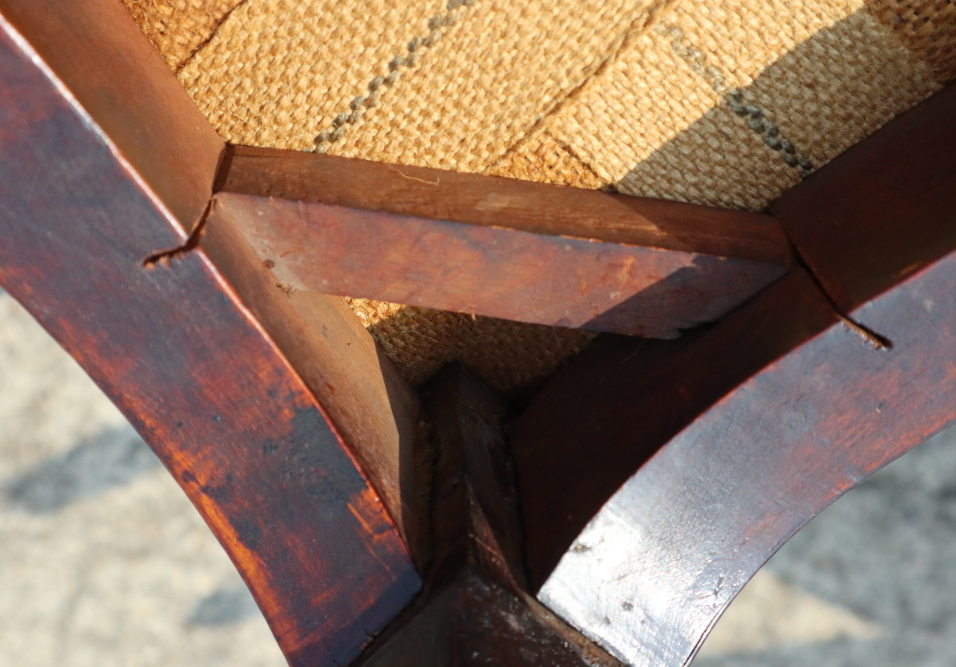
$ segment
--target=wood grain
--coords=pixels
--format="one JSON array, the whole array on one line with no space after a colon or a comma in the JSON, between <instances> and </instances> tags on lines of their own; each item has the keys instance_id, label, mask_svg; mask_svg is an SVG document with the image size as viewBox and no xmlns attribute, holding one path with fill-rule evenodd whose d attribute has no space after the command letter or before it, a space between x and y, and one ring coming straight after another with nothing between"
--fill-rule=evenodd
<instances>
[{"instance_id":1,"label":"wood grain","mask_svg":"<svg viewBox=\"0 0 956 667\"><path fill-rule=\"evenodd\" d=\"M308 292L293 292L278 281L258 259L221 205L212 206L201 241L201 247L225 277L322 405L379 493L420 567L429 556L427 509L422 504L420 490L424 481L416 462L420 440L416 434L421 410L418 397L340 297Z\"/></svg>"},{"instance_id":2,"label":"wood grain","mask_svg":"<svg viewBox=\"0 0 956 667\"><path fill-rule=\"evenodd\" d=\"M525 320L663 337L719 316L758 295L722 321L670 342L607 335L548 384L510 429L532 585L541 601L621 659L635 665L686 665L734 594L782 543L817 512L876 469L956 420L956 92L951 87L824 168L773 205L812 275L791 266L782 226L767 216L422 169L223 145L124 11L112 0L0 0L0 283L30 310L117 403L182 486L235 562L294 667L348 664L409 604L421 586L406 541L422 565L429 560L416 437L419 401L338 300L314 293L289 294L288 285ZM369 664L586 664L540 608L523 600L524 571L500 401L460 369L451 369L428 404L447 458L440 462L442 511L434 522L452 563L446 587L363 658ZM145 267L146 258L179 245L206 220L201 244ZM851 319L893 343L877 350Z\"/></svg>"},{"instance_id":3,"label":"wood grain","mask_svg":"<svg viewBox=\"0 0 956 667\"><path fill-rule=\"evenodd\" d=\"M950 181L956 134L944 126L952 114L952 91L946 91L843 155L773 206L801 243L802 254L833 298L819 291L816 280L798 270L716 326L663 352L649 345L639 350L611 341L602 345L606 355L589 368L572 369L545 389L512 429L524 503L539 503L524 512L531 550L562 517L549 516L541 500L530 500L548 481L544 475L563 475L551 497L584 498L577 509L590 513L601 501L596 495L586 496L574 476L628 479L587 519L550 573L554 549L538 548L538 599L623 660L634 665L687 665L724 609L755 571L799 528L840 495L895 458L956 421L956 240L950 223L956 216ZM582 457L540 472L521 462L550 443L561 443L557 457L580 446L598 461L608 452L637 472L597 470ZM880 347L853 322L860 322L892 345ZM897 178L873 181L882 168ZM560 416L556 425L542 421L547 414ZM661 357L674 376L658 371Z\"/></svg>"},{"instance_id":4,"label":"wood grain","mask_svg":"<svg viewBox=\"0 0 956 667\"><path fill-rule=\"evenodd\" d=\"M94 118L97 128L108 136L118 158L149 184L151 192L188 230L198 221L208 202L215 172L225 146L201 114L150 43L132 21L124 6L104 0L1 0L0 12L56 77L48 85L56 86L78 113Z\"/></svg>"},{"instance_id":5,"label":"wood grain","mask_svg":"<svg viewBox=\"0 0 956 667\"><path fill-rule=\"evenodd\" d=\"M431 570L438 582L458 570L469 560L480 564L483 569L516 593L525 590L526 582L523 549L524 540L517 505L517 494L513 464L503 429L504 420L511 416L512 407L463 366L453 363L441 371L421 389L426 404L436 465L432 496L432 520L436 549L436 562Z\"/></svg>"},{"instance_id":6,"label":"wood grain","mask_svg":"<svg viewBox=\"0 0 956 667\"><path fill-rule=\"evenodd\" d=\"M310 391L205 255L196 250L146 268L143 260L158 249L179 246L206 205L221 145L183 91L173 94L170 72L152 68L148 47L119 2L88 0L74 5L4 0L0 10L0 282L72 354L122 410L175 477L215 533L249 585L289 660L294 666L344 665L415 595L420 583L400 536L377 495ZM176 131L170 156L155 145L170 127ZM116 69L86 76L91 63ZM43 58L31 50L30 43L45 44ZM77 34L55 42L66 25Z\"/></svg>"},{"instance_id":7,"label":"wood grain","mask_svg":"<svg viewBox=\"0 0 956 667\"><path fill-rule=\"evenodd\" d=\"M520 525L512 464L501 425L513 409L462 365L452 364L443 369L422 388L423 405L428 420L434 470L429 506L433 529L435 555L426 572L422 595L367 648L356 664L367 666L399 667L403 665L534 665L538 664L603 667L620 667L620 663L540 605L526 593Z\"/></svg>"},{"instance_id":8,"label":"wood grain","mask_svg":"<svg viewBox=\"0 0 956 667\"><path fill-rule=\"evenodd\" d=\"M758 296L753 302L709 330L690 334L677 341L648 341L620 336L602 336L537 394L526 411L508 427L509 437L516 462L533 589L540 587L579 534L613 494L663 446L740 383L838 321L835 314L804 272L797 270Z\"/></svg>"},{"instance_id":9,"label":"wood grain","mask_svg":"<svg viewBox=\"0 0 956 667\"><path fill-rule=\"evenodd\" d=\"M496 178L314 155L238 147L228 156L216 202L246 237L260 259L270 265L279 281L297 289L346 295L529 322L663 338L675 338L681 330L717 319L787 272L789 248L776 222L767 216Z\"/></svg>"},{"instance_id":10,"label":"wood grain","mask_svg":"<svg viewBox=\"0 0 956 667\"><path fill-rule=\"evenodd\" d=\"M603 506L574 541L538 593L540 601L631 665L685 665L693 657L712 625L750 577L799 528L840 495L889 462L956 421L956 252L865 305L870 322L894 340L893 350L877 350L837 320L734 389L668 441ZM650 418L636 393L628 419L636 430ZM711 352L741 359L749 350L734 343L713 347ZM738 325L754 311L747 309L727 324ZM704 335L695 346L709 346L711 338ZM711 335L721 336L722 322Z\"/></svg>"},{"instance_id":11,"label":"wood grain","mask_svg":"<svg viewBox=\"0 0 956 667\"><path fill-rule=\"evenodd\" d=\"M557 667L621 667L619 663L597 649L592 653L580 651L506 588L469 565L423 609L375 652L360 664L366 667L397 667L446 666L477 667L483 665L500 665L510 667L535 667L542 665Z\"/></svg>"},{"instance_id":12,"label":"wood grain","mask_svg":"<svg viewBox=\"0 0 956 667\"><path fill-rule=\"evenodd\" d=\"M501 178L402 165L395 165L310 153L240 146L233 147L217 190L258 196L317 203L438 220L449 220L481 226L502 226L538 234L601 239L610 242L731 257L780 264L790 259L785 237L771 219L760 214Z\"/></svg>"}]
</instances>

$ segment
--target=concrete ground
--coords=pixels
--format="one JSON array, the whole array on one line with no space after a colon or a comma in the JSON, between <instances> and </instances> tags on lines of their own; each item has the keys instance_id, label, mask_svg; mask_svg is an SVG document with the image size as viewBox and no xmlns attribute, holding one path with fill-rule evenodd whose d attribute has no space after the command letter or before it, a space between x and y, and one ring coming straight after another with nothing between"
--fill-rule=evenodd
<instances>
[{"instance_id":1,"label":"concrete ground","mask_svg":"<svg viewBox=\"0 0 956 667\"><path fill-rule=\"evenodd\" d=\"M261 616L224 553L177 486L122 417L79 368L9 296L0 292L0 667L156 666L271 667L285 664ZM743 591L705 646L694 667L932 667L956 663L956 429L935 438L869 480L827 510L785 546Z\"/></svg>"}]
</instances>

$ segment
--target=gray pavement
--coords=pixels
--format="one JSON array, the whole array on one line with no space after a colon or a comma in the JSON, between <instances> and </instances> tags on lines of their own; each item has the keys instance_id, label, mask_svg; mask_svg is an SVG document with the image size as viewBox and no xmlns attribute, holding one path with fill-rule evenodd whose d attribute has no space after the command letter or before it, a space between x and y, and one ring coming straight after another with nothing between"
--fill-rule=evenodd
<instances>
[{"instance_id":1,"label":"gray pavement","mask_svg":"<svg viewBox=\"0 0 956 667\"><path fill-rule=\"evenodd\" d=\"M263 620L224 553L177 486L112 405L78 367L9 296L0 292L0 667L147 666L277 667L285 664ZM930 667L956 665L956 429L935 438L881 472L832 506L787 544L743 591L705 646L694 667Z\"/></svg>"}]
</instances>

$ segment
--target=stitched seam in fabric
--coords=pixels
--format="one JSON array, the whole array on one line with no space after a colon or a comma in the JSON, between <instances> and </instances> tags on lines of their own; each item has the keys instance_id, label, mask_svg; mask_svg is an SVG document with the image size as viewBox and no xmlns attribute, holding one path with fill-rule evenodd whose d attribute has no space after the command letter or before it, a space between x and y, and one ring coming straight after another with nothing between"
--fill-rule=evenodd
<instances>
[{"instance_id":1,"label":"stitched seam in fabric","mask_svg":"<svg viewBox=\"0 0 956 667\"><path fill-rule=\"evenodd\" d=\"M726 76L717 68L707 63L706 55L692 45L685 45L686 37L678 26L671 24L660 24L654 28L657 33L671 38L671 48L677 56L687 63L691 70L700 77L717 93L722 96L724 101L735 114L747 120L747 126L761 137L765 145L775 151L780 152L783 160L787 165L799 171L802 179L807 176L815 169L809 158L797 151L796 147L786 138L779 126L766 118L763 110L753 103L745 103L743 91L735 87L726 85Z\"/></svg>"},{"instance_id":2,"label":"stitched seam in fabric","mask_svg":"<svg viewBox=\"0 0 956 667\"><path fill-rule=\"evenodd\" d=\"M428 21L429 33L424 37L417 35L412 38L407 46L407 55L394 57L388 64L388 74L375 76L367 86L367 92L356 97L349 103L349 111L344 111L336 116L328 129L321 131L314 139L316 153L327 153L328 144L338 141L345 133L348 127L358 122L364 114L365 110L376 106L385 90L394 85L399 79L403 69L415 66L419 62L424 50L433 46L443 37L442 27L452 27L461 17L460 7L473 7L479 0L448 0L446 13L433 15Z\"/></svg>"},{"instance_id":3,"label":"stitched seam in fabric","mask_svg":"<svg viewBox=\"0 0 956 667\"><path fill-rule=\"evenodd\" d=\"M489 168L494 168L507 160L515 152L540 132L546 129L551 120L569 105L582 96L598 81L609 72L620 56L628 50L634 41L646 33L647 29L658 21L662 15L680 0L665 0L652 5L646 13L636 19L622 37L616 47L595 69L592 73L557 101L535 121L531 128L508 148ZM583 165L596 174L596 170L581 159Z\"/></svg>"},{"instance_id":4,"label":"stitched seam in fabric","mask_svg":"<svg viewBox=\"0 0 956 667\"><path fill-rule=\"evenodd\" d=\"M178 76L181 71L187 66L200 51L204 48L217 36L223 25L237 9L247 4L248 0L240 0L238 3L228 10L216 21L216 25L211 34L191 50L184 60L175 68L175 74Z\"/></svg>"},{"instance_id":5,"label":"stitched seam in fabric","mask_svg":"<svg viewBox=\"0 0 956 667\"><path fill-rule=\"evenodd\" d=\"M607 182L604 178L600 176L590 163L585 160L572 146L550 133L547 134L559 147L565 151L574 159L601 184L601 190L607 190L616 191L614 184Z\"/></svg>"}]
</instances>

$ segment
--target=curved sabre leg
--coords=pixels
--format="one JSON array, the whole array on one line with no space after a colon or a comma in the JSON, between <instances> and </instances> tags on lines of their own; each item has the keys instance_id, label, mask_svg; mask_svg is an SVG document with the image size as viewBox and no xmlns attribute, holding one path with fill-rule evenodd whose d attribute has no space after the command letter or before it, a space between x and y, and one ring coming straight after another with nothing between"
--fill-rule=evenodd
<instances>
[{"instance_id":1,"label":"curved sabre leg","mask_svg":"<svg viewBox=\"0 0 956 667\"><path fill-rule=\"evenodd\" d=\"M890 461L956 421L956 224L956 88L949 88L892 123L789 192L772 207L816 277L798 270L712 329L679 344L638 344L607 340L544 390L512 428L533 574L539 599L618 657L633 665L683 665L689 663L721 613L754 572L797 530L841 494ZM549 463L532 465L550 447Z\"/></svg>"}]
</instances>

